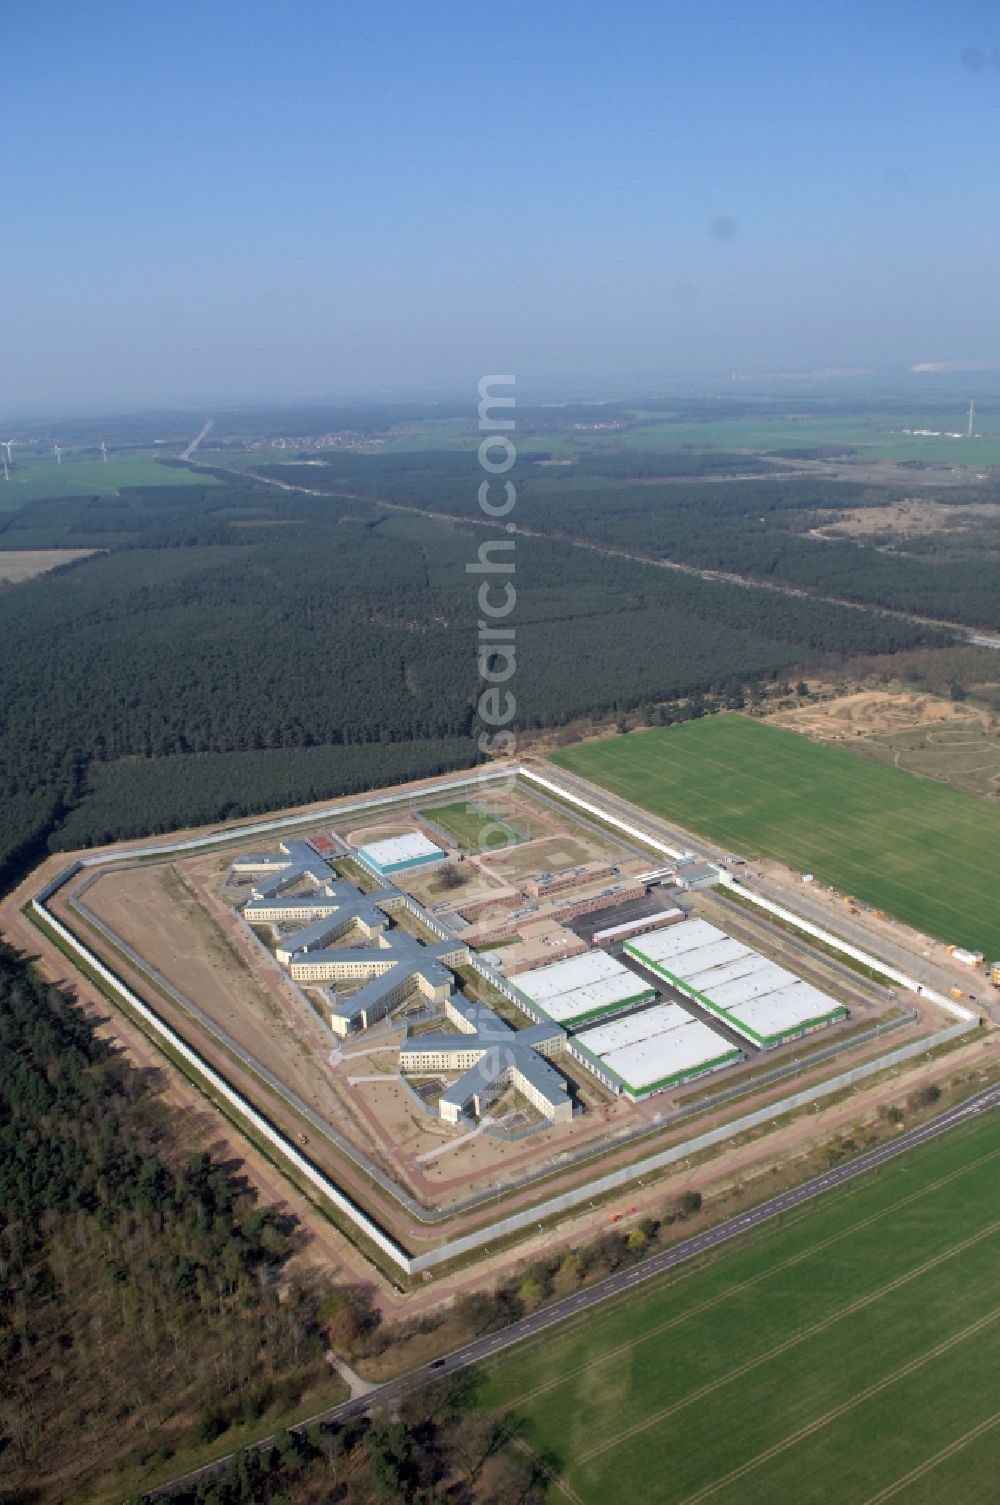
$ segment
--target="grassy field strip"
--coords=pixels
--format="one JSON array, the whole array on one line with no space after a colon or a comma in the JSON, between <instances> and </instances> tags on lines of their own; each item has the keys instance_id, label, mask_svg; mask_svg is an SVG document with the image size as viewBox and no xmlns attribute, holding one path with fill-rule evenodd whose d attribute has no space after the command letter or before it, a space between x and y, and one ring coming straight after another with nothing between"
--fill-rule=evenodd
<instances>
[{"instance_id":1,"label":"grassy field strip","mask_svg":"<svg viewBox=\"0 0 1000 1505\"><path fill-rule=\"evenodd\" d=\"M680 1505L699 1505L721 1489L740 1479L794 1446L802 1440L873 1398L900 1379L912 1374L985 1330L1000 1318L1000 1306L993 1310L893 1371L848 1400L807 1424L783 1440L682 1501Z\"/></svg>"},{"instance_id":2,"label":"grassy field strip","mask_svg":"<svg viewBox=\"0 0 1000 1505\"><path fill-rule=\"evenodd\" d=\"M973 1432L997 1407L1000 1324L974 1327L995 1305L1000 1206L1000 1122L993 1114L959 1128L858 1184L850 1196L824 1199L769 1233L716 1253L682 1280L653 1281L559 1332L489 1362L475 1406L492 1412L510 1408L525 1419L525 1439L586 1505L614 1505L624 1484L643 1505L673 1505L710 1488L714 1505L855 1505L911 1474L917 1464L942 1453L936 1468L899 1488L900 1505L954 1498L966 1505L993 1504L998 1463L996 1428ZM949 1497L929 1488L954 1474L959 1483ZM965 1451L947 1451L973 1429ZM973 1325L974 1343L955 1339ZM967 1478L982 1482L980 1493L964 1486ZM870 1391L878 1402L857 1404Z\"/></svg>"},{"instance_id":3,"label":"grassy field strip","mask_svg":"<svg viewBox=\"0 0 1000 1505\"><path fill-rule=\"evenodd\" d=\"M640 733L557 756L554 761L608 785L622 795L705 833L828 874L841 886L863 893L877 882L898 911L916 884L910 872L914 846L919 862L913 871L934 890L936 881L927 864L947 861L947 879L938 873L934 905L958 924L964 909L984 907L975 859L987 850L984 826L1000 825L992 809L968 797L877 764L867 764L840 749L822 747L797 736L738 717L721 717L665 732ZM905 890L894 880L894 869L909 874ZM955 851L968 852L973 860L954 863ZM946 889L955 896L953 903L939 891Z\"/></svg>"},{"instance_id":4,"label":"grassy field strip","mask_svg":"<svg viewBox=\"0 0 1000 1505\"><path fill-rule=\"evenodd\" d=\"M729 1384L835 1326L840 1321L869 1307L1000 1231L1000 1220L902 1275L807 1327L781 1343L765 1351L650 1416L613 1435L605 1437L598 1445L579 1455L577 1462L582 1464L604 1453Z\"/></svg>"},{"instance_id":5,"label":"grassy field strip","mask_svg":"<svg viewBox=\"0 0 1000 1505\"><path fill-rule=\"evenodd\" d=\"M706 1489L728 1505L766 1505L784 1499L852 1502L911 1467L915 1457L949 1443L997 1401L989 1376L996 1376L997 1323L980 1332L978 1325L995 1300L996 1241L986 1240L961 1256L788 1353L676 1416L624 1439L618 1447L587 1463L575 1459L568 1470L573 1484L592 1505L613 1498L613 1485L625 1467L639 1480L659 1485L643 1496L674 1504ZM941 1373L956 1333L978 1334L975 1345L963 1344L948 1373ZM689 1354L676 1348L661 1355L662 1367L687 1368ZM927 1377L906 1382L927 1394L907 1396L903 1380L917 1374ZM877 1406L858 1405L859 1396L882 1395ZM834 1487L829 1481L838 1470L845 1478ZM664 1458L672 1462L668 1476L661 1477Z\"/></svg>"},{"instance_id":6,"label":"grassy field strip","mask_svg":"<svg viewBox=\"0 0 1000 1505\"><path fill-rule=\"evenodd\" d=\"M849 1197L832 1200L823 1207L811 1206L780 1227L767 1230L767 1238L754 1238L740 1249L730 1250L707 1267L695 1264L657 1285L639 1287L602 1310L589 1312L585 1320L571 1323L561 1337L559 1358L548 1378L527 1388L504 1382L515 1378L523 1363L545 1362L553 1341L548 1333L497 1360L491 1368L492 1380L499 1393L498 1403L523 1405L537 1395L549 1393L598 1368L607 1373L616 1356L634 1355L647 1338L672 1329L701 1315L714 1314L722 1302L766 1285L768 1277L789 1272L840 1243L856 1241L863 1232L879 1225L887 1214L922 1213L921 1202L1000 1159L1000 1149L974 1158L914 1191L843 1227L844 1217L882 1191L878 1181L854 1184ZM712 1296L658 1321L652 1308L685 1300L685 1286L699 1279L708 1286L735 1266L749 1265L755 1273L715 1291ZM609 1338L641 1312L640 1330L619 1343L608 1342ZM783 1259L769 1258L775 1242L786 1246L804 1238L803 1246ZM815 1230L824 1221L833 1223L837 1231L816 1241ZM810 1289L807 1297L811 1314L815 1315L815 1299ZM823 1283L810 1275L806 1286ZM847 1267L842 1260L837 1273ZM963 1201L970 1195L963 1187Z\"/></svg>"},{"instance_id":7,"label":"grassy field strip","mask_svg":"<svg viewBox=\"0 0 1000 1505\"><path fill-rule=\"evenodd\" d=\"M942 1463L955 1456L980 1437L1000 1423L1000 1411L997 1411L918 1466L867 1500L863 1505L883 1505L913 1483L921 1479ZM948 1498L947 1494L942 1494L941 1498Z\"/></svg>"},{"instance_id":8,"label":"grassy field strip","mask_svg":"<svg viewBox=\"0 0 1000 1505\"><path fill-rule=\"evenodd\" d=\"M672 1477L661 1484L661 1500L680 1501L701 1488L716 1487L765 1452L777 1458L788 1441L810 1436L819 1417L824 1427L854 1405L856 1397L910 1373L909 1363L943 1353L963 1324L977 1323L995 1294L996 1242L985 1237L967 1242L959 1259L939 1261L918 1280L887 1288L878 1301L859 1304L844 1320L822 1324L807 1345L791 1341L766 1365L747 1365L742 1375L723 1374L720 1387L702 1387L698 1406L664 1407L641 1425L624 1428L616 1446L585 1460L583 1446L568 1470L574 1485L593 1503L609 1498L611 1486L625 1465L639 1477L653 1478L664 1456L672 1457ZM787 1466L796 1479L784 1491L776 1487L772 1468L760 1493L761 1505L776 1499L808 1497L804 1484L824 1476L815 1459L797 1455ZM885 1468L879 1436L865 1435L879 1422L878 1413L866 1412L849 1425L852 1435L840 1443L863 1456L866 1443L874 1449L863 1485ZM957 1371L949 1402L956 1414L939 1441L946 1442L969 1425L969 1369ZM660 1384L687 1384L686 1369L697 1369L701 1354L667 1349L660 1357ZM901 1414L900 1427L922 1441L930 1421L918 1406ZM711 1364L726 1362L725 1331L708 1338ZM600 1422L590 1413L573 1432L582 1442L599 1433ZM755 1332L759 1343L770 1329L770 1313L759 1314ZM938 1424L941 1408L936 1381L927 1405ZM733 1504L747 1505L754 1492L742 1484ZM983 1364L981 1344L967 1365ZM633 1393L631 1414L642 1407L641 1397ZM995 1393L987 1390L985 1404L995 1405ZM855 1491L845 1490L842 1499L855 1501Z\"/></svg>"},{"instance_id":9,"label":"grassy field strip","mask_svg":"<svg viewBox=\"0 0 1000 1505\"><path fill-rule=\"evenodd\" d=\"M846 1239L853 1238L862 1230L916 1202L1000 1155L1000 1148L982 1156L888 1206L771 1266L757 1274L643 1331L637 1336L609 1349L603 1349L599 1355L553 1377L518 1397L520 1403L531 1401L590 1370L606 1366L608 1362L716 1307L726 1300L743 1293ZM698 1265L679 1272L673 1284L697 1276L700 1272Z\"/></svg>"},{"instance_id":10,"label":"grassy field strip","mask_svg":"<svg viewBox=\"0 0 1000 1505\"><path fill-rule=\"evenodd\" d=\"M978 1312L964 1311L962 1324L894 1354L881 1371L856 1388L841 1384L838 1394L827 1388L824 1405L810 1411L797 1404L798 1395L788 1397L788 1415L769 1410L758 1433L751 1415L742 1428L739 1447L733 1449L722 1418L714 1418L715 1452L705 1451L695 1470L683 1458L657 1499L679 1505L698 1499L718 1505L767 1505L794 1500L799 1505L853 1505L914 1469L914 1462L943 1450L996 1408L996 1393L991 1387L978 1394L969 1377L994 1375L1000 1335L999 1311L983 1312L985 1291L980 1291ZM993 1460L989 1489L979 1493L970 1487L960 1462L952 1467L961 1481L953 1493L929 1493L928 1499L995 1505L996 1434L987 1430L977 1443ZM658 1463L684 1449L685 1437L676 1434L659 1442ZM614 1497L609 1487L615 1475L605 1472L599 1493L583 1490L589 1505ZM653 1460L646 1449L644 1477L655 1477ZM620 1475L625 1458L615 1454L613 1462Z\"/></svg>"},{"instance_id":11,"label":"grassy field strip","mask_svg":"<svg viewBox=\"0 0 1000 1505\"><path fill-rule=\"evenodd\" d=\"M642 731L552 754L552 761L663 817L734 850L776 858L801 871L812 871L844 892L851 893L946 941L1000 954L1000 930L988 854L1000 841L1000 810L993 803L744 716L721 715L662 730Z\"/></svg>"}]
</instances>

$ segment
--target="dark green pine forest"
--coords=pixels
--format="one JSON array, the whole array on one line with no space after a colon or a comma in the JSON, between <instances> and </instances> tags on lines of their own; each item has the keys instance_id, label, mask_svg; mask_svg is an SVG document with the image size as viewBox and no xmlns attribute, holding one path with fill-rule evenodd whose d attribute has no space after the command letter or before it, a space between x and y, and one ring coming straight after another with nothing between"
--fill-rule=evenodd
<instances>
[{"instance_id":1,"label":"dark green pine forest","mask_svg":"<svg viewBox=\"0 0 1000 1505\"><path fill-rule=\"evenodd\" d=\"M384 490L421 496L457 513L459 493L474 501L478 477L473 456L383 457L368 472L357 456L309 473L350 494L305 495L228 477L225 485L129 489L119 495L40 501L0 518L0 548L89 547L103 552L0 593L4 665L0 703L0 879L9 882L47 851L252 813L469 765L478 759L477 576L466 573L487 533L458 516L452 523L383 510L373 498ZM936 628L817 600L746 589L572 546L557 537L519 537L516 550L516 726L544 727L690 697L740 705L743 688L858 653L879 654L947 640ZM520 517L525 526L547 528L551 505L529 479ZM627 521L628 538L638 543L657 526L657 497Z\"/></svg>"}]
</instances>

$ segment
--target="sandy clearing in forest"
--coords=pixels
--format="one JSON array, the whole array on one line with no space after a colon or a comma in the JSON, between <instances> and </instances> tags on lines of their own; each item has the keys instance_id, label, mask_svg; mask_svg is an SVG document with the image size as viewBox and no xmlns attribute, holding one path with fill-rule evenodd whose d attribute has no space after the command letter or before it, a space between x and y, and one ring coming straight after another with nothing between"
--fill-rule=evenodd
<instances>
[{"instance_id":1,"label":"sandy clearing in forest","mask_svg":"<svg viewBox=\"0 0 1000 1505\"><path fill-rule=\"evenodd\" d=\"M838 512L835 518L817 528L810 530L814 536L833 538L839 536L865 538L884 533L899 534L901 539L938 533L966 532L978 524L1000 524L1000 502L970 502L957 505L940 503L924 498L907 498L900 502L884 506L855 508Z\"/></svg>"},{"instance_id":2,"label":"sandy clearing in forest","mask_svg":"<svg viewBox=\"0 0 1000 1505\"><path fill-rule=\"evenodd\" d=\"M94 549L48 549L44 550L0 550L0 583L6 582L16 584L37 577L65 564L102 552Z\"/></svg>"},{"instance_id":3,"label":"sandy clearing in forest","mask_svg":"<svg viewBox=\"0 0 1000 1505\"><path fill-rule=\"evenodd\" d=\"M805 732L821 740L838 740L844 737L873 737L889 733L941 724L950 725L973 719L988 727L991 718L988 711L965 702L953 702L931 694L887 689L883 690L858 690L823 701L806 703L790 709L776 711L767 718L773 724Z\"/></svg>"}]
</instances>

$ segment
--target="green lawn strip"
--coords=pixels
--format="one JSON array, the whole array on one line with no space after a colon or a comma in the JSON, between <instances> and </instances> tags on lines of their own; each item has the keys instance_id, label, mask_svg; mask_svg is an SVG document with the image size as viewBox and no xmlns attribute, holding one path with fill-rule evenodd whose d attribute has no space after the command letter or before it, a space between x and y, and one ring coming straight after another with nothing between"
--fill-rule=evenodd
<instances>
[{"instance_id":1,"label":"green lawn strip","mask_svg":"<svg viewBox=\"0 0 1000 1505\"><path fill-rule=\"evenodd\" d=\"M106 464L102 459L68 460L59 466L48 460L31 460L19 463L12 472L10 484L4 488L3 499L6 511L34 500L77 496L83 499L89 496L113 494L122 488L160 485L172 487L189 485L210 486L220 484L216 478L188 470L185 466L164 465L153 456L131 455L110 458Z\"/></svg>"},{"instance_id":2,"label":"green lawn strip","mask_svg":"<svg viewBox=\"0 0 1000 1505\"><path fill-rule=\"evenodd\" d=\"M986 801L741 716L721 715L673 728L638 732L553 754L553 761L668 819L750 857L756 854L775 857L947 941L1000 955L1000 922L987 855L1000 839L1000 810Z\"/></svg>"},{"instance_id":3,"label":"green lawn strip","mask_svg":"<svg viewBox=\"0 0 1000 1505\"><path fill-rule=\"evenodd\" d=\"M532 1342L499 1359L490 1369L490 1390L496 1392L498 1404L512 1400L551 1375L571 1384L574 1367L611 1346L648 1334L662 1320L673 1320L679 1312L688 1321L692 1304L738 1289L748 1279L766 1278L784 1262L829 1244L839 1263L846 1247L854 1247L868 1228L884 1240L887 1222L913 1215L920 1221L922 1208L933 1199L956 1199L960 1208L971 1196L969 1189L981 1177L990 1185L1000 1177L1000 1147L995 1126L987 1136L988 1120L953 1131L941 1140L811 1206L786 1221L767 1225L737 1246L711 1258L703 1268L692 1264L561 1328L557 1345L547 1334L540 1354Z\"/></svg>"},{"instance_id":4,"label":"green lawn strip","mask_svg":"<svg viewBox=\"0 0 1000 1505\"><path fill-rule=\"evenodd\" d=\"M769 1505L772 1500L822 1498L845 1505L866 1501L957 1441L996 1412L997 1398L993 1383L1000 1356L1000 1324L998 1320L958 1339L945 1352L933 1353L943 1342L922 1342L909 1373L886 1375L877 1394L848 1392L827 1410L842 1410L839 1416L813 1418L792 1428L772 1447L775 1451L709 1496L714 1505ZM972 1494L961 1484L952 1495L938 1494L938 1500L974 1501L992 1496ZM1000 1436L993 1434L993 1472L1000 1460ZM985 1297L982 1317L997 1309L997 1301ZM804 1436L793 1436L807 1426L812 1429Z\"/></svg>"}]
</instances>

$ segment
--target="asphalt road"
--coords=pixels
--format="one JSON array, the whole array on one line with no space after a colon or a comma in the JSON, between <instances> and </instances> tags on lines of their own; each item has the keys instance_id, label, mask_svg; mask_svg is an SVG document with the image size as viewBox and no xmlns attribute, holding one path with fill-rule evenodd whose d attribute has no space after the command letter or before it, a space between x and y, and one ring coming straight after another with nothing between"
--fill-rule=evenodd
<instances>
[{"instance_id":1,"label":"asphalt road","mask_svg":"<svg viewBox=\"0 0 1000 1505\"><path fill-rule=\"evenodd\" d=\"M776 1196L739 1215L691 1237L592 1286L528 1316L498 1332L492 1332L463 1345L433 1365L424 1365L388 1382L368 1394L321 1411L297 1424L292 1431L304 1432L317 1423L344 1423L377 1407L391 1405L412 1390L492 1356L717 1247L864 1174L981 1113L1000 1106L1000 1085L982 1091L963 1103L853 1159ZM222 1473L228 1462L228 1457L175 1480L148 1496L153 1499L166 1498L184 1488ZM268 1446L274 1439L265 1437L257 1446Z\"/></svg>"}]
</instances>

